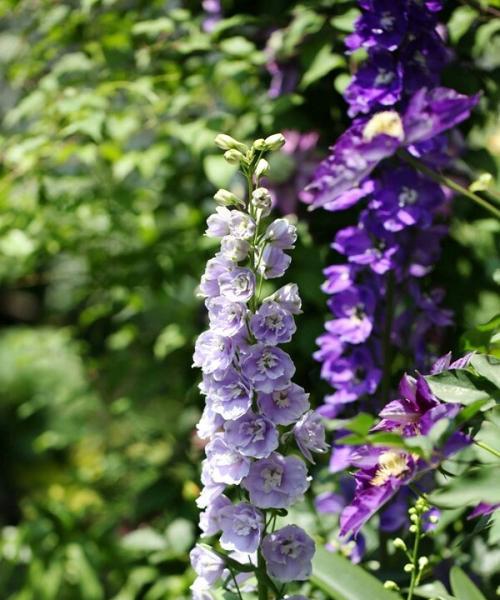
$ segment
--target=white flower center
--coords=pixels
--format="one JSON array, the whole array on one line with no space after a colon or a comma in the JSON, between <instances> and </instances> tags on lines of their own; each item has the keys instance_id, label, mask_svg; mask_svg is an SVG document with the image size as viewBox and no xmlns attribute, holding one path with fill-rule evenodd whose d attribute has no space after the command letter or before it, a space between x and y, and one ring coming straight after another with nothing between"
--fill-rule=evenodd
<instances>
[{"instance_id":1,"label":"white flower center","mask_svg":"<svg viewBox=\"0 0 500 600\"><path fill-rule=\"evenodd\" d=\"M364 127L362 134L365 141L371 141L377 136L383 134L398 139L402 141L404 138L404 133L403 124L400 115L395 111L383 111L376 114L368 121Z\"/></svg>"},{"instance_id":2,"label":"white flower center","mask_svg":"<svg viewBox=\"0 0 500 600\"><path fill-rule=\"evenodd\" d=\"M401 192L398 197L400 207L403 207L409 204L413 204L417 201L418 197L418 192L414 189L406 187L403 187Z\"/></svg>"},{"instance_id":3,"label":"white flower center","mask_svg":"<svg viewBox=\"0 0 500 600\"><path fill-rule=\"evenodd\" d=\"M266 371L275 367L278 362L277 358L270 352L264 352L260 358L258 359L257 364L258 368L261 373L265 373Z\"/></svg>"},{"instance_id":4,"label":"white flower center","mask_svg":"<svg viewBox=\"0 0 500 600\"><path fill-rule=\"evenodd\" d=\"M390 83L394 78L394 74L391 72L385 69L379 69L377 77L375 79L375 85L378 86L384 85Z\"/></svg>"},{"instance_id":5,"label":"white flower center","mask_svg":"<svg viewBox=\"0 0 500 600\"><path fill-rule=\"evenodd\" d=\"M393 26L395 21L395 17L391 13L387 11L383 11L381 15L380 23L383 29L385 30L389 30L393 29Z\"/></svg>"},{"instance_id":6,"label":"white flower center","mask_svg":"<svg viewBox=\"0 0 500 600\"><path fill-rule=\"evenodd\" d=\"M378 462L379 466L375 475L372 479L370 483L375 486L379 486L383 485L392 477L399 477L405 473L408 469L407 458L406 454L392 450L390 450L381 454Z\"/></svg>"},{"instance_id":7,"label":"white flower center","mask_svg":"<svg viewBox=\"0 0 500 600\"><path fill-rule=\"evenodd\" d=\"M288 557L293 559L298 558L301 554L302 544L295 540L290 538L282 542L281 547L281 553Z\"/></svg>"},{"instance_id":8,"label":"white flower center","mask_svg":"<svg viewBox=\"0 0 500 600\"><path fill-rule=\"evenodd\" d=\"M289 406L290 404L290 400L288 396L288 392L285 390L280 390L282 391L277 391L273 393L273 400L276 405L280 408L285 408Z\"/></svg>"},{"instance_id":9,"label":"white flower center","mask_svg":"<svg viewBox=\"0 0 500 600\"><path fill-rule=\"evenodd\" d=\"M263 483L264 491L268 493L273 490L279 488L280 484L281 485L283 473L282 469L278 467L269 467L262 470Z\"/></svg>"}]
</instances>

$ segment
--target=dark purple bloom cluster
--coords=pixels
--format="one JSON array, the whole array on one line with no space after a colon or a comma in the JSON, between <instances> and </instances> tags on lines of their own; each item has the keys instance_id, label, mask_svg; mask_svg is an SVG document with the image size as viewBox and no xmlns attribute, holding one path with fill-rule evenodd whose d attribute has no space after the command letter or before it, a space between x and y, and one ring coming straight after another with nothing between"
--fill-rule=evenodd
<instances>
[{"instance_id":1,"label":"dark purple bloom cluster","mask_svg":"<svg viewBox=\"0 0 500 600\"><path fill-rule=\"evenodd\" d=\"M201 368L204 376L200 388L206 399L206 406L198 427L198 437L208 440L202 470L203 489L197 505L204 510L199 521L205 537L220 534L219 543L224 550L241 555L254 566L264 559L268 575L282 582L306 579L310 572L314 543L301 528L290 525L274 531L277 510L286 509L299 500L309 487L306 461L314 462L312 453L327 451L324 427L319 415L309 409L308 393L292 381L295 371L292 359L279 345L290 341L296 329L294 316L301 312L301 303L296 284L287 284L263 299L260 292L263 281L281 277L292 260L286 251L293 249L297 237L295 228L287 219L279 218L267 223L271 208L270 191L259 186L259 174L267 170L267 162L260 157L264 150L282 146L283 136L273 136L256 142L250 149L226 136L221 136L217 145L234 152L227 157L234 161L235 152L241 154L242 171L247 177L252 194L245 202L222 190L215 197L224 202L208 219L207 236L220 239L220 250L208 263L199 288L208 310L210 328L200 335L195 345L194 366ZM192 564L199 577L193 589L195 599L223 575L225 563L209 549L199 544L193 551Z\"/></svg>"},{"instance_id":2,"label":"dark purple bloom cluster","mask_svg":"<svg viewBox=\"0 0 500 600\"><path fill-rule=\"evenodd\" d=\"M472 440L460 431L456 431L447 438L442 447L434 449L430 458L425 459L412 452L399 448L364 446L353 447L343 446L342 467L345 468L346 464L358 467L355 477L356 488L353 500L342 511L340 519L340 536L356 535L364 523L401 490L411 482L435 468L446 458L468 445ZM457 416L462 405L455 403L442 403L432 393L424 377L419 374L416 379L405 374L400 382L398 398L388 403L379 414L380 420L372 431L397 433L405 439L420 435L426 436L438 422L444 419L450 420ZM404 522L406 510L406 497L404 501L394 504L390 513L385 513L385 519L395 519L398 526L391 529L397 529L401 523L400 512ZM467 359L453 364L451 368L460 368L466 364Z\"/></svg>"},{"instance_id":3,"label":"dark purple bloom cluster","mask_svg":"<svg viewBox=\"0 0 500 600\"><path fill-rule=\"evenodd\" d=\"M467 117L478 100L438 86L441 70L448 57L436 20L439 2L359 0L362 13L347 41L349 52L364 47L368 55L366 61L355 74L345 94L353 124L337 141L328 157L319 165L312 182L306 189L311 207L322 207L331 211L346 209L364 200L357 224L338 231L331 246L345 258L345 263L326 268L323 290L331 296L328 303L333 318L326 323L326 331L318 340L319 348L314 357L322 363L322 376L336 390L327 397L321 411L324 416L335 417L346 404L375 392L380 384L387 346L397 346L419 369L426 365L429 337L451 322L451 313L441 307L443 291L425 289L421 279L431 271L440 253L440 242L447 228L435 223L447 200L442 187L418 172L404 160L404 154L436 164L446 164L450 157L444 132Z\"/></svg>"}]
</instances>

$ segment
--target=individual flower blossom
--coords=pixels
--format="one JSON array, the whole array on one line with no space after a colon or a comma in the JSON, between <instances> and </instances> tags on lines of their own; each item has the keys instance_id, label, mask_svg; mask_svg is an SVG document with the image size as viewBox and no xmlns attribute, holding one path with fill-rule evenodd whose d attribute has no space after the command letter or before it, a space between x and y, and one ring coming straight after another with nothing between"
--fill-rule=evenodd
<instances>
[{"instance_id":1,"label":"individual flower blossom","mask_svg":"<svg viewBox=\"0 0 500 600\"><path fill-rule=\"evenodd\" d=\"M258 402L260 410L277 425L289 425L297 421L301 416L309 407L309 394L305 393L303 388L293 383L291 383L288 387L268 393L260 393L258 396Z\"/></svg>"},{"instance_id":2,"label":"individual flower blossom","mask_svg":"<svg viewBox=\"0 0 500 600\"><path fill-rule=\"evenodd\" d=\"M206 373L214 373L215 371L227 369L230 365L233 359L235 350L232 339L229 337L223 336L209 330L202 333L197 340L193 357L193 365L199 367Z\"/></svg>"},{"instance_id":3,"label":"individual flower blossom","mask_svg":"<svg viewBox=\"0 0 500 600\"><path fill-rule=\"evenodd\" d=\"M232 301L239 302L247 302L253 296L255 289L255 275L251 270L245 267L235 267L235 268L224 271L218 276L218 282L220 289L220 294Z\"/></svg>"},{"instance_id":4,"label":"individual flower blossom","mask_svg":"<svg viewBox=\"0 0 500 600\"><path fill-rule=\"evenodd\" d=\"M210 402L207 402L201 417L196 427L197 429L197 434L200 439L207 439L211 437L222 427L224 420L220 414L214 411Z\"/></svg>"},{"instance_id":5,"label":"individual flower blossom","mask_svg":"<svg viewBox=\"0 0 500 600\"><path fill-rule=\"evenodd\" d=\"M254 219L249 215L240 211L234 210L230 211L229 224L228 230L235 238L243 240L249 240L254 236L256 227Z\"/></svg>"},{"instance_id":6,"label":"individual flower blossom","mask_svg":"<svg viewBox=\"0 0 500 600\"><path fill-rule=\"evenodd\" d=\"M257 550L259 546L262 532L264 528L264 518L262 512L247 502L242 502L236 505L227 505L222 508L219 520L221 524L222 534L220 540L221 546L228 550L236 550L242 552L251 554Z\"/></svg>"},{"instance_id":7,"label":"individual flower blossom","mask_svg":"<svg viewBox=\"0 0 500 600\"><path fill-rule=\"evenodd\" d=\"M221 254L225 257L234 262L240 262L246 259L250 249L250 245L246 240L237 238L232 235L228 235L221 239Z\"/></svg>"},{"instance_id":8,"label":"individual flower blossom","mask_svg":"<svg viewBox=\"0 0 500 600\"><path fill-rule=\"evenodd\" d=\"M242 365L243 374L252 381L256 390L267 393L286 388L295 372L295 368L289 355L279 348L259 343L250 347L249 352Z\"/></svg>"},{"instance_id":9,"label":"individual flower blossom","mask_svg":"<svg viewBox=\"0 0 500 600\"><path fill-rule=\"evenodd\" d=\"M293 433L298 446L305 458L314 464L312 453L324 453L330 448L325 439L325 429L323 421L320 415L316 412L312 411L307 411L299 420L295 425L293 429Z\"/></svg>"},{"instance_id":10,"label":"individual flower blossom","mask_svg":"<svg viewBox=\"0 0 500 600\"><path fill-rule=\"evenodd\" d=\"M223 560L208 547L205 545L198 544L190 551L190 558L193 568L199 577L205 581L208 585L213 585L222 575L225 566Z\"/></svg>"},{"instance_id":11,"label":"individual flower blossom","mask_svg":"<svg viewBox=\"0 0 500 600\"><path fill-rule=\"evenodd\" d=\"M331 265L323 270L323 274L326 276L326 280L322 286L322 291L328 294L335 294L345 290L353 286L355 281L354 279L355 275L351 266L347 265Z\"/></svg>"},{"instance_id":12,"label":"individual flower blossom","mask_svg":"<svg viewBox=\"0 0 500 600\"><path fill-rule=\"evenodd\" d=\"M230 501L225 495L220 495L209 505L205 511L200 514L200 528L203 533L203 535L208 537L217 534L222 528L221 523L222 511L224 508L232 506Z\"/></svg>"},{"instance_id":13,"label":"individual flower blossom","mask_svg":"<svg viewBox=\"0 0 500 600\"><path fill-rule=\"evenodd\" d=\"M202 276L199 288L199 295L206 298L220 296L219 276L225 274L235 268L235 265L228 259L219 255L209 260L204 273Z\"/></svg>"},{"instance_id":14,"label":"individual flower blossom","mask_svg":"<svg viewBox=\"0 0 500 600\"><path fill-rule=\"evenodd\" d=\"M273 301L277 303L285 310L292 314L296 315L301 313L301 300L298 291L297 285L292 283L293 284L288 284L280 288L268 298L264 299L264 302Z\"/></svg>"},{"instance_id":15,"label":"individual flower blossom","mask_svg":"<svg viewBox=\"0 0 500 600\"><path fill-rule=\"evenodd\" d=\"M500 508L500 504L495 504L480 502L467 517L468 520L479 517L483 516L487 516L491 514Z\"/></svg>"},{"instance_id":16,"label":"individual flower blossom","mask_svg":"<svg viewBox=\"0 0 500 600\"><path fill-rule=\"evenodd\" d=\"M306 467L303 461L293 456L286 457L274 452L270 457L253 462L247 477L242 482L243 487L248 490L251 503L260 508L287 508L301 498L309 486Z\"/></svg>"},{"instance_id":17,"label":"individual flower blossom","mask_svg":"<svg viewBox=\"0 0 500 600\"><path fill-rule=\"evenodd\" d=\"M340 341L349 342L354 344L358 344L366 340L371 334L373 327L373 316L375 301L374 295L370 288L363 286L353 287L336 295L329 301L329 305L336 319L328 321L325 326L326 330L337 335Z\"/></svg>"},{"instance_id":18,"label":"individual flower blossom","mask_svg":"<svg viewBox=\"0 0 500 600\"><path fill-rule=\"evenodd\" d=\"M213 31L216 26L222 18L223 14L222 9L221 0L202 0L202 7L205 13L205 17L203 21L203 27L204 31L209 32Z\"/></svg>"},{"instance_id":19,"label":"individual flower blossom","mask_svg":"<svg viewBox=\"0 0 500 600\"><path fill-rule=\"evenodd\" d=\"M262 551L266 564L266 569L269 575L281 582L288 582L296 580L306 580L310 575L312 571L312 564L311 560L314 554L315 545L312 539L300 528L294 525L288 525L266 536L263 541L262 546Z\"/></svg>"},{"instance_id":20,"label":"individual flower blossom","mask_svg":"<svg viewBox=\"0 0 500 600\"><path fill-rule=\"evenodd\" d=\"M260 308L250 320L250 328L257 341L270 345L275 345L289 342L296 330L296 328L293 316L278 303L273 301L263 302Z\"/></svg>"},{"instance_id":21,"label":"individual flower blossom","mask_svg":"<svg viewBox=\"0 0 500 600\"><path fill-rule=\"evenodd\" d=\"M259 187L253 191L251 201L254 208L259 212L261 216L265 217L269 215L271 211L272 204L272 200L271 195L268 189L263 187Z\"/></svg>"},{"instance_id":22,"label":"individual flower blossom","mask_svg":"<svg viewBox=\"0 0 500 600\"><path fill-rule=\"evenodd\" d=\"M282 249L272 245L268 245L264 247L259 258L259 273L266 279L271 279L281 277L285 273L291 262L291 257L285 253Z\"/></svg>"},{"instance_id":23,"label":"individual flower blossom","mask_svg":"<svg viewBox=\"0 0 500 600\"><path fill-rule=\"evenodd\" d=\"M230 233L230 224L232 212L234 212L223 206L216 207L216 213L209 216L207 220L207 229L205 233L208 237L213 237L222 238Z\"/></svg>"},{"instance_id":24,"label":"individual flower blossom","mask_svg":"<svg viewBox=\"0 0 500 600\"><path fill-rule=\"evenodd\" d=\"M207 299L206 304L209 316L211 330L221 335L231 337L238 333L245 324L245 319L247 311L246 304L239 302L233 302L222 296Z\"/></svg>"},{"instance_id":25,"label":"individual flower blossom","mask_svg":"<svg viewBox=\"0 0 500 600\"><path fill-rule=\"evenodd\" d=\"M283 218L274 220L267 228L264 237L267 243L277 248L281 248L282 250L289 249L293 249L297 236L296 230L295 226L286 219Z\"/></svg>"},{"instance_id":26,"label":"individual flower blossom","mask_svg":"<svg viewBox=\"0 0 500 600\"><path fill-rule=\"evenodd\" d=\"M279 443L277 430L272 421L266 417L250 411L235 421L227 421L224 426L224 439L228 446L245 456L256 458L266 458L278 447Z\"/></svg>"},{"instance_id":27,"label":"individual flower blossom","mask_svg":"<svg viewBox=\"0 0 500 600\"><path fill-rule=\"evenodd\" d=\"M249 472L250 462L246 457L231 448L224 439L223 437L215 437L206 447L206 452L207 458L206 467L214 483L235 484L239 484L242 480Z\"/></svg>"},{"instance_id":28,"label":"individual flower blossom","mask_svg":"<svg viewBox=\"0 0 500 600\"><path fill-rule=\"evenodd\" d=\"M212 376L206 377L201 387L202 392L206 394L209 405L212 411L220 415L225 419L237 419L246 413L251 405L252 392L250 382L235 369L232 367L217 376Z\"/></svg>"}]
</instances>

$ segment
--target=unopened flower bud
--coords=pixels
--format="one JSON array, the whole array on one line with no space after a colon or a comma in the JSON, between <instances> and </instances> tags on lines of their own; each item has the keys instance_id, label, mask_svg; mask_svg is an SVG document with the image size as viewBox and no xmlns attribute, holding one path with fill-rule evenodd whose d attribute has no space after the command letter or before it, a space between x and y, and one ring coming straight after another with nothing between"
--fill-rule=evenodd
<instances>
[{"instance_id":1,"label":"unopened flower bud","mask_svg":"<svg viewBox=\"0 0 500 600\"><path fill-rule=\"evenodd\" d=\"M419 519L419 516L416 514L411 514L410 517L410 521L413 523L418 523Z\"/></svg>"},{"instance_id":2,"label":"unopened flower bud","mask_svg":"<svg viewBox=\"0 0 500 600\"><path fill-rule=\"evenodd\" d=\"M404 565L403 570L408 573L414 571L414 565L410 563L408 563Z\"/></svg>"},{"instance_id":3,"label":"unopened flower bud","mask_svg":"<svg viewBox=\"0 0 500 600\"><path fill-rule=\"evenodd\" d=\"M404 552L407 548L407 547L405 543L402 539L398 537L393 540L393 544L394 548L404 550Z\"/></svg>"},{"instance_id":4,"label":"unopened flower bud","mask_svg":"<svg viewBox=\"0 0 500 600\"><path fill-rule=\"evenodd\" d=\"M268 189L263 187L259 187L254 190L252 194L252 203L255 208L261 211L261 216L268 216L270 213L272 205L272 199L270 193Z\"/></svg>"},{"instance_id":5,"label":"unopened flower bud","mask_svg":"<svg viewBox=\"0 0 500 600\"><path fill-rule=\"evenodd\" d=\"M262 138L258 138L260 139L255 140L253 144L253 148L258 151L264 151L268 149L266 143L266 141Z\"/></svg>"},{"instance_id":6,"label":"unopened flower bud","mask_svg":"<svg viewBox=\"0 0 500 600\"><path fill-rule=\"evenodd\" d=\"M260 159L257 165L255 172L257 178L259 178L264 175L268 173L270 167L268 162L264 159Z\"/></svg>"},{"instance_id":7,"label":"unopened flower bud","mask_svg":"<svg viewBox=\"0 0 500 600\"><path fill-rule=\"evenodd\" d=\"M436 515L431 515L429 518L429 522L433 524L434 524L438 523L439 519L440 518Z\"/></svg>"},{"instance_id":8,"label":"unopened flower bud","mask_svg":"<svg viewBox=\"0 0 500 600\"><path fill-rule=\"evenodd\" d=\"M493 176L489 173L483 173L469 186L469 190L473 192L484 191L488 189L491 185L493 181Z\"/></svg>"},{"instance_id":9,"label":"unopened flower bud","mask_svg":"<svg viewBox=\"0 0 500 600\"><path fill-rule=\"evenodd\" d=\"M229 150L233 149L237 150L242 153L244 153L247 151L247 147L243 143L239 142L230 136L226 134L218 134L214 141L217 146L223 150Z\"/></svg>"},{"instance_id":10,"label":"unopened flower bud","mask_svg":"<svg viewBox=\"0 0 500 600\"><path fill-rule=\"evenodd\" d=\"M277 133L267 137L265 140L266 148L271 151L275 151L280 149L285 143L285 137L281 133Z\"/></svg>"},{"instance_id":11,"label":"unopened flower bud","mask_svg":"<svg viewBox=\"0 0 500 600\"><path fill-rule=\"evenodd\" d=\"M229 191L224 189L219 189L214 195L214 200L220 205L224 206L243 205L242 201Z\"/></svg>"},{"instance_id":12,"label":"unopened flower bud","mask_svg":"<svg viewBox=\"0 0 500 600\"><path fill-rule=\"evenodd\" d=\"M422 570L429 564L429 559L425 556L423 556L419 558L418 563L419 569Z\"/></svg>"},{"instance_id":13,"label":"unopened flower bud","mask_svg":"<svg viewBox=\"0 0 500 600\"><path fill-rule=\"evenodd\" d=\"M233 164L238 164L244 159L244 155L240 152L234 148L229 150L224 153L224 158L228 163Z\"/></svg>"},{"instance_id":14,"label":"unopened flower bud","mask_svg":"<svg viewBox=\"0 0 500 600\"><path fill-rule=\"evenodd\" d=\"M409 527L409 531L412 533L416 533L418 530L417 526L413 524Z\"/></svg>"},{"instance_id":15,"label":"unopened flower bud","mask_svg":"<svg viewBox=\"0 0 500 600\"><path fill-rule=\"evenodd\" d=\"M385 589L397 591L400 589L396 582L395 582L391 580L386 580L383 585Z\"/></svg>"}]
</instances>

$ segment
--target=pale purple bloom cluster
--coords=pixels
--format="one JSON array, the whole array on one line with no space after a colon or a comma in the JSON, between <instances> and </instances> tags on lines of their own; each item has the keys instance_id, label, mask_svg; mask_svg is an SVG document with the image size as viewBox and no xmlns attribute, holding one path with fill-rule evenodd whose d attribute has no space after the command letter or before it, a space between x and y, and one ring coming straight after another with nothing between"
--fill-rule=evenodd
<instances>
[{"instance_id":1,"label":"pale purple bloom cluster","mask_svg":"<svg viewBox=\"0 0 500 600\"><path fill-rule=\"evenodd\" d=\"M199 287L208 311L209 329L200 335L195 346L193 365L202 369L203 380L199 387L206 398L205 408L198 426L198 437L207 440L202 470L203 489L197 502L201 509L200 527L205 537L220 534L219 543L224 550L251 556L253 566L263 555L269 576L283 582L303 579L309 574L314 542L300 529L292 525L273 532L267 512L287 508L302 498L310 484L305 460L313 461L312 452L326 452L324 427L319 415L309 410L308 394L292 380L295 370L292 359L279 345L290 341L296 329L295 316L302 311L296 284L287 284L268 297L260 299L262 281L281 277L292 260L286 251L293 249L297 237L295 227L282 217L265 224L270 207L270 191L258 186L246 202L237 202L237 208L222 206L208 218L206 236L220 239L220 251L208 262ZM193 565L200 579L209 585L221 577L222 571L211 552L197 547L193 552ZM295 439L294 455L288 455L289 439ZM252 186L258 185L258 177L251 175ZM250 149L248 163L254 166Z\"/></svg>"},{"instance_id":2,"label":"pale purple bloom cluster","mask_svg":"<svg viewBox=\"0 0 500 600\"><path fill-rule=\"evenodd\" d=\"M419 368L427 366L429 337L451 323L451 313L440 306L444 295L441 290L426 290L421 279L431 271L440 253L440 242L447 228L435 223L446 202L442 187L414 170L398 156L401 151L430 163L446 164L450 157L444 132L467 117L479 98L462 96L453 90L437 86L442 68L449 57L435 21L440 4L410 0L359 0L362 13L347 41L349 52L364 47L368 55L366 61L355 74L345 94L353 124L332 147L330 156L319 165L312 182L307 188L309 205L333 211L344 210L364 200L357 224L338 231L331 245L346 263L325 268L326 281L322 289L330 296L328 305L333 317L326 323L325 332L318 340L319 349L314 357L322 363L322 376L334 389L320 410L325 417L336 417L346 405L376 391L381 381L385 346L397 346Z\"/></svg>"}]
</instances>

